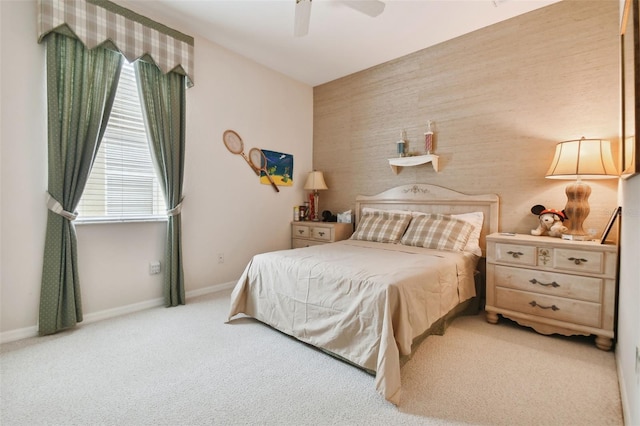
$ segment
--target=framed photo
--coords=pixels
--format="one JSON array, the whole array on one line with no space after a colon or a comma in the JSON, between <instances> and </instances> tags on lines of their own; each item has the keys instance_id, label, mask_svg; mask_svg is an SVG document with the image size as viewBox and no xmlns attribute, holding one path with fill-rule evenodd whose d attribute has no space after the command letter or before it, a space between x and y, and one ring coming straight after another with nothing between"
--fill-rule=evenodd
<instances>
[{"instance_id":1,"label":"framed photo","mask_svg":"<svg viewBox=\"0 0 640 426\"><path fill-rule=\"evenodd\" d=\"M621 177L627 179L640 173L640 139L638 139L640 127L640 117L638 113L640 109L640 29L639 25L640 15L638 0L626 0L623 11L620 31L621 39L622 96L622 128L623 132L620 153Z\"/></svg>"},{"instance_id":2,"label":"framed photo","mask_svg":"<svg viewBox=\"0 0 640 426\"><path fill-rule=\"evenodd\" d=\"M610 232L615 222L617 217L621 214L621 206L618 206L614 211L607 224L604 230L600 239L600 243L603 244L605 243L606 239Z\"/></svg>"}]
</instances>

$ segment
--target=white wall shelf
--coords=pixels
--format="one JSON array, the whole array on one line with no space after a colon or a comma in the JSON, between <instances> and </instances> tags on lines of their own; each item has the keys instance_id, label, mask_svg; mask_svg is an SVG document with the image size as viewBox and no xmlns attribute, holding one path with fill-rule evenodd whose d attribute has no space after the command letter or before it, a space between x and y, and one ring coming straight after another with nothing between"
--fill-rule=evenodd
<instances>
[{"instance_id":1,"label":"white wall shelf","mask_svg":"<svg viewBox=\"0 0 640 426\"><path fill-rule=\"evenodd\" d=\"M388 160L391 168L394 173L397 174L399 173L402 167L410 167L425 164L430 162L437 173L438 171L438 156L431 154L424 154L426 155L404 157L394 158Z\"/></svg>"}]
</instances>

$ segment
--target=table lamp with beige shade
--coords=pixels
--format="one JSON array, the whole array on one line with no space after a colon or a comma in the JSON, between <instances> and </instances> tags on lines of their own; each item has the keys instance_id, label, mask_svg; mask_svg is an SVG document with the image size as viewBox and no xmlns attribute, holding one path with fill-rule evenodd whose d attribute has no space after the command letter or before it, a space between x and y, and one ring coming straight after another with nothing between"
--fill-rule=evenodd
<instances>
[{"instance_id":1,"label":"table lamp with beige shade","mask_svg":"<svg viewBox=\"0 0 640 426\"><path fill-rule=\"evenodd\" d=\"M304 190L312 190L314 199L313 214L312 221L319 221L319 190L327 190L328 188L326 184L324 179L323 172L314 170L308 174L308 176L304 186Z\"/></svg>"},{"instance_id":2,"label":"table lamp with beige shade","mask_svg":"<svg viewBox=\"0 0 640 426\"><path fill-rule=\"evenodd\" d=\"M576 180L566 187L567 203L564 211L568 220L568 231L562 235L562 239L573 240L587 240L592 237L583 228L583 224L590 211L588 200L591 193L591 187L581 180L618 178L618 174L612 157L610 141L598 139L585 139L584 137L578 140L571 140L558 143L553 161L545 177L551 179L569 179Z\"/></svg>"}]
</instances>

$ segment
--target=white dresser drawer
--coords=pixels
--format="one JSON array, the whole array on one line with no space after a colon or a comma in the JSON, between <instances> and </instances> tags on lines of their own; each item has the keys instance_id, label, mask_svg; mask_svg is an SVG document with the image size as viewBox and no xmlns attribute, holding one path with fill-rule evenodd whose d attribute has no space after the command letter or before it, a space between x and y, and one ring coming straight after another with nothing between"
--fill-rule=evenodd
<instances>
[{"instance_id":1,"label":"white dresser drawer","mask_svg":"<svg viewBox=\"0 0 640 426\"><path fill-rule=\"evenodd\" d=\"M311 234L312 238L325 241L332 241L331 228L323 227L313 227L311 230Z\"/></svg>"},{"instance_id":2,"label":"white dresser drawer","mask_svg":"<svg viewBox=\"0 0 640 426\"><path fill-rule=\"evenodd\" d=\"M309 247L315 245L324 244L322 243L317 241L300 239L292 239L292 248L298 248Z\"/></svg>"},{"instance_id":3,"label":"white dresser drawer","mask_svg":"<svg viewBox=\"0 0 640 426\"><path fill-rule=\"evenodd\" d=\"M310 237L310 229L308 226L300 225L293 225L292 227L292 231L293 237L297 237L308 238Z\"/></svg>"},{"instance_id":4,"label":"white dresser drawer","mask_svg":"<svg viewBox=\"0 0 640 426\"><path fill-rule=\"evenodd\" d=\"M498 287L496 289L496 307L541 317L593 327L600 327L601 305L597 303L588 302L556 297Z\"/></svg>"},{"instance_id":5,"label":"white dresser drawer","mask_svg":"<svg viewBox=\"0 0 640 426\"><path fill-rule=\"evenodd\" d=\"M496 261L500 262L533 266L536 264L536 248L532 246L508 244L497 243L495 251L496 255Z\"/></svg>"},{"instance_id":6,"label":"white dresser drawer","mask_svg":"<svg viewBox=\"0 0 640 426\"><path fill-rule=\"evenodd\" d=\"M602 290L603 280L599 278L572 275L542 271L531 269L515 268L495 265L495 270L494 281L496 286L505 287L526 291L576 299L586 301L600 303L602 295Z\"/></svg>"},{"instance_id":7,"label":"white dresser drawer","mask_svg":"<svg viewBox=\"0 0 640 426\"><path fill-rule=\"evenodd\" d=\"M581 272L602 273L604 272L603 264L603 252L584 251L580 251L572 249L564 249L556 248L553 255L554 259L554 268L571 271Z\"/></svg>"}]
</instances>

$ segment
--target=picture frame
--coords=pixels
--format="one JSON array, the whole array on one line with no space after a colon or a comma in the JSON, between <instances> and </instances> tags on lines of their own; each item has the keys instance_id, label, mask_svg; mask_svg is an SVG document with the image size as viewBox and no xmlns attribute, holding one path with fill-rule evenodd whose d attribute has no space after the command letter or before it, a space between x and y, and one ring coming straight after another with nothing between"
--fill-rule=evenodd
<instances>
[{"instance_id":1,"label":"picture frame","mask_svg":"<svg viewBox=\"0 0 640 426\"><path fill-rule=\"evenodd\" d=\"M640 174L640 143L638 138L640 127L640 118L638 114L640 103L640 53L639 0L625 0L621 23L620 34L621 40L620 44L621 48L622 100L622 137L620 149L621 178L627 179Z\"/></svg>"},{"instance_id":2,"label":"picture frame","mask_svg":"<svg viewBox=\"0 0 640 426\"><path fill-rule=\"evenodd\" d=\"M604 244L617 218L621 213L621 206L618 206L614 211L611 216L607 224L604 229L600 239L600 244Z\"/></svg>"},{"instance_id":3,"label":"picture frame","mask_svg":"<svg viewBox=\"0 0 640 426\"><path fill-rule=\"evenodd\" d=\"M267 164L262 164L265 168L277 186L293 186L293 172L294 160L293 155L270 150L262 149ZM267 176L264 171L261 171L260 176L260 181L262 184L269 185L271 184Z\"/></svg>"}]
</instances>

